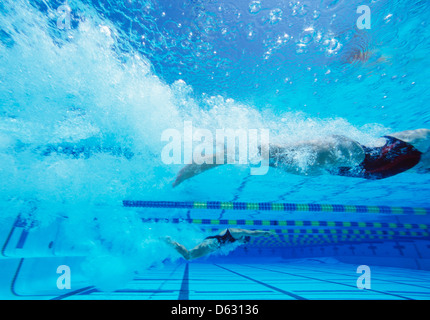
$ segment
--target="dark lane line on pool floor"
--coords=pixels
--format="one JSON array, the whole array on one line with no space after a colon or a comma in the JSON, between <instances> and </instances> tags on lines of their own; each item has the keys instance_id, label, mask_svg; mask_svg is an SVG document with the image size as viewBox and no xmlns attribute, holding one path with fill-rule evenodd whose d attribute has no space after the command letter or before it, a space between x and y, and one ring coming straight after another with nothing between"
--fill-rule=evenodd
<instances>
[{"instance_id":1,"label":"dark lane line on pool floor","mask_svg":"<svg viewBox=\"0 0 430 320\"><path fill-rule=\"evenodd\" d=\"M184 273L180 290L178 298L178 300L189 300L189 264L187 263L185 267Z\"/></svg>"},{"instance_id":2,"label":"dark lane line on pool floor","mask_svg":"<svg viewBox=\"0 0 430 320\"><path fill-rule=\"evenodd\" d=\"M279 292L294 298L294 299L301 300L308 300L305 298L295 294L281 289L268 284L253 278L247 276L237 272L221 266L216 264L213 264L216 266L220 268L240 276L244 278L262 285L271 289Z\"/></svg>"},{"instance_id":3,"label":"dark lane line on pool floor","mask_svg":"<svg viewBox=\"0 0 430 320\"><path fill-rule=\"evenodd\" d=\"M326 280L307 276L303 275L299 275L282 271L275 270L259 267L247 265L241 265L251 268L257 269L279 273L288 275L296 277L319 281L339 285L350 287L354 288L358 290L356 286L334 281ZM368 291L382 294L397 297L408 300L414 300L414 299L400 295L395 294L377 290L371 289L366 289L366 291Z\"/></svg>"},{"instance_id":4,"label":"dark lane line on pool floor","mask_svg":"<svg viewBox=\"0 0 430 320\"><path fill-rule=\"evenodd\" d=\"M303 270L315 272L326 273L337 275L340 275L353 278L357 278L355 274L348 274L337 272L330 271L324 270L325 271L309 268L303 269L296 267L289 267L290 268L298 270ZM389 280L379 278L374 280L386 282L403 285L417 287L426 289L430 289L430 287L428 286L424 286L417 284L413 284L401 282L393 280ZM416 278L415 278L413 279L418 279Z\"/></svg>"}]
</instances>

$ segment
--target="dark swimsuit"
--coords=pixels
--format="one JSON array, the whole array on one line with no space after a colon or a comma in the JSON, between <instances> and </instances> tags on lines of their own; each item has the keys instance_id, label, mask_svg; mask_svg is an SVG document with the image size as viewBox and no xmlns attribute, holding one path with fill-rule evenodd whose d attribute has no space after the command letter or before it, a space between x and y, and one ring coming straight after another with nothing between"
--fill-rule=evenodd
<instances>
[{"instance_id":1,"label":"dark swimsuit","mask_svg":"<svg viewBox=\"0 0 430 320\"><path fill-rule=\"evenodd\" d=\"M233 243L237 241L231 234L228 228L227 231L222 235L211 236L204 238L207 239L216 239L218 242L220 246L226 244L228 244Z\"/></svg>"},{"instance_id":2,"label":"dark swimsuit","mask_svg":"<svg viewBox=\"0 0 430 320\"><path fill-rule=\"evenodd\" d=\"M383 136L387 141L385 145L381 147L370 148L365 146L361 146L365 153L365 159L361 164L355 167L341 167L332 173L340 176L357 177L368 179L382 179L396 175L412 168L420 162L422 153L410 144L396 138L389 136Z\"/></svg>"}]
</instances>

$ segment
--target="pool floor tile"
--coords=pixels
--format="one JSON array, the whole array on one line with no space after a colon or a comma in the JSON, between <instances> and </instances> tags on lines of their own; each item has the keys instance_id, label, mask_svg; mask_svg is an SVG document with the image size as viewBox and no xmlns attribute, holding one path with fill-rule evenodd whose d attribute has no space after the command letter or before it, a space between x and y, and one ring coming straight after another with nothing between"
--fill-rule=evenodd
<instances>
[{"instance_id":1,"label":"pool floor tile","mask_svg":"<svg viewBox=\"0 0 430 320\"><path fill-rule=\"evenodd\" d=\"M249 263L241 264L221 263L217 264L193 262L189 263L181 262L180 263L147 270L139 274L122 289L111 292L103 292L96 289L77 295L65 297L65 299L85 299L94 300L103 299L176 300L180 299L201 300L283 300L301 299L328 300L334 299L349 300L386 300L409 299L430 299L430 272L424 271L383 267L371 267L371 289L357 289L357 280L360 275L356 272L357 266L348 264L282 263Z\"/></svg>"}]
</instances>

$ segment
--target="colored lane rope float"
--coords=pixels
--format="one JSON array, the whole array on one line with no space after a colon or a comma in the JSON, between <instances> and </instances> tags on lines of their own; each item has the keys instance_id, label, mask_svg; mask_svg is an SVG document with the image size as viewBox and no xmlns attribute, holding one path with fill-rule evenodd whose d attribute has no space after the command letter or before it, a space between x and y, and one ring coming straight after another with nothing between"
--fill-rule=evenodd
<instances>
[{"instance_id":1,"label":"colored lane rope float","mask_svg":"<svg viewBox=\"0 0 430 320\"><path fill-rule=\"evenodd\" d=\"M157 218L142 218L144 222L188 223L195 224L210 228L213 233L230 226L260 226L267 226L266 230L272 230L276 232L275 236L268 238L252 238L250 245L277 247L284 245L312 245L332 243L361 242L371 242L389 240L426 240L430 239L430 233L428 233L429 225L423 224L408 224L394 223L372 222L355 222L351 221L347 222L333 221L286 221L264 220L229 220L225 219L221 220L207 219L185 219L173 218L169 219ZM292 228L281 228L290 226Z\"/></svg>"},{"instance_id":2,"label":"colored lane rope float","mask_svg":"<svg viewBox=\"0 0 430 320\"><path fill-rule=\"evenodd\" d=\"M218 228L212 228L213 232L217 231L228 226L244 225L251 226L281 226L304 227L312 226L316 228L307 228L271 229L276 232L278 236L288 237L292 236L301 238L306 237L336 237L340 236L349 237L359 237L364 238L376 236L381 237L395 237L402 238L406 237L413 238L415 237L426 238L430 237L430 233L426 232L429 228L429 225L423 224L377 223L375 222L345 222L323 221L282 221L244 220L221 220L199 219L165 219L154 218L150 219L141 219L145 222L159 222L180 223L184 222L188 223L212 226L218 225ZM411 231L411 229L418 229L421 231ZM406 230L398 230L400 229L408 229Z\"/></svg>"},{"instance_id":3,"label":"colored lane rope float","mask_svg":"<svg viewBox=\"0 0 430 320\"><path fill-rule=\"evenodd\" d=\"M272 237L267 238L265 237L251 238L250 245L254 246L275 247L290 245L314 245L331 244L354 243L371 243L385 241L424 240L422 239L429 240L429 234L425 232L394 232L382 233L378 231L374 233L356 234L346 233L337 231L334 235L331 231L327 233L326 230L317 230L325 232L309 233L309 230L300 230L299 234L296 229L291 230L276 230L277 234ZM212 233L220 230L218 229L212 229Z\"/></svg>"},{"instance_id":4,"label":"colored lane rope float","mask_svg":"<svg viewBox=\"0 0 430 320\"><path fill-rule=\"evenodd\" d=\"M283 203L260 203L238 202L231 202L209 201L204 202L188 201L137 201L123 200L124 207L155 208L184 209L217 210L241 210L264 211L276 211L299 212L321 212L354 213L369 213L419 215L426 215L430 214L430 208L399 207L381 206L351 205L323 204L305 204Z\"/></svg>"},{"instance_id":5,"label":"colored lane rope float","mask_svg":"<svg viewBox=\"0 0 430 320\"><path fill-rule=\"evenodd\" d=\"M353 243L375 243L389 240L393 241L400 240L392 237L378 237L374 237L362 238L347 238L343 237L335 238L315 238L311 239L307 238L304 239L300 238L292 238L280 240L276 241L277 240L256 239L252 239L250 245L258 246L271 247L283 247L286 245L302 246L313 245L338 244Z\"/></svg>"},{"instance_id":6,"label":"colored lane rope float","mask_svg":"<svg viewBox=\"0 0 430 320\"><path fill-rule=\"evenodd\" d=\"M419 229L426 230L430 228L430 225L425 224L399 223L373 222L338 221L313 221L291 220L260 220L230 219L223 219L219 220L215 219L192 219L172 218L168 219L160 218L148 218L144 221L180 223L183 222L205 225L226 225L249 226L283 226L306 227L335 227L350 228L348 227L357 228L385 228L398 229L402 228L407 229Z\"/></svg>"}]
</instances>

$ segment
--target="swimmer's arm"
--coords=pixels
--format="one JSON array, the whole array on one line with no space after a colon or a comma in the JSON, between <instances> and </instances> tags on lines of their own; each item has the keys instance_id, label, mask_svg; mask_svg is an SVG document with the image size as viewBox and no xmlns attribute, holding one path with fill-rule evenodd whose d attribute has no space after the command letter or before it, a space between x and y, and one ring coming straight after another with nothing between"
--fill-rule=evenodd
<instances>
[{"instance_id":1,"label":"swimmer's arm","mask_svg":"<svg viewBox=\"0 0 430 320\"><path fill-rule=\"evenodd\" d=\"M229 154L226 149L224 152L219 152L215 154L203 157L203 163L201 164L194 163L186 165L185 167L181 169L177 175L175 182L173 183L173 187L177 186L181 183L195 176L208 170L227 163L235 163L234 155ZM259 153L265 155L267 154L270 160L268 164L272 167L277 167L276 160L282 152L285 152L283 146L277 145L269 145L267 150L267 146L258 146ZM224 161L219 160L224 157Z\"/></svg>"},{"instance_id":2,"label":"swimmer's arm","mask_svg":"<svg viewBox=\"0 0 430 320\"><path fill-rule=\"evenodd\" d=\"M245 236L259 237L262 236L270 236L275 234L275 231L273 230L264 231L262 230L256 230L238 229L230 228L230 233L235 237L239 238Z\"/></svg>"},{"instance_id":3,"label":"swimmer's arm","mask_svg":"<svg viewBox=\"0 0 430 320\"><path fill-rule=\"evenodd\" d=\"M428 129L418 129L414 130L407 130L391 134L389 135L409 143L414 140L423 139L429 136L430 132L430 130Z\"/></svg>"},{"instance_id":4,"label":"swimmer's arm","mask_svg":"<svg viewBox=\"0 0 430 320\"><path fill-rule=\"evenodd\" d=\"M420 151L422 152L426 152L430 144L430 130L428 129L418 129L414 130L409 130L398 132L389 135L403 141L411 144Z\"/></svg>"},{"instance_id":5,"label":"swimmer's arm","mask_svg":"<svg viewBox=\"0 0 430 320\"><path fill-rule=\"evenodd\" d=\"M173 187L175 187L186 180L191 178L195 176L208 170L227 163L227 158L228 157L224 156L224 163L216 163L221 162L222 154L218 153L219 154L208 155L210 156L203 157L203 164L198 164L194 162L188 165L181 169L177 175L175 182L173 183Z\"/></svg>"}]
</instances>

